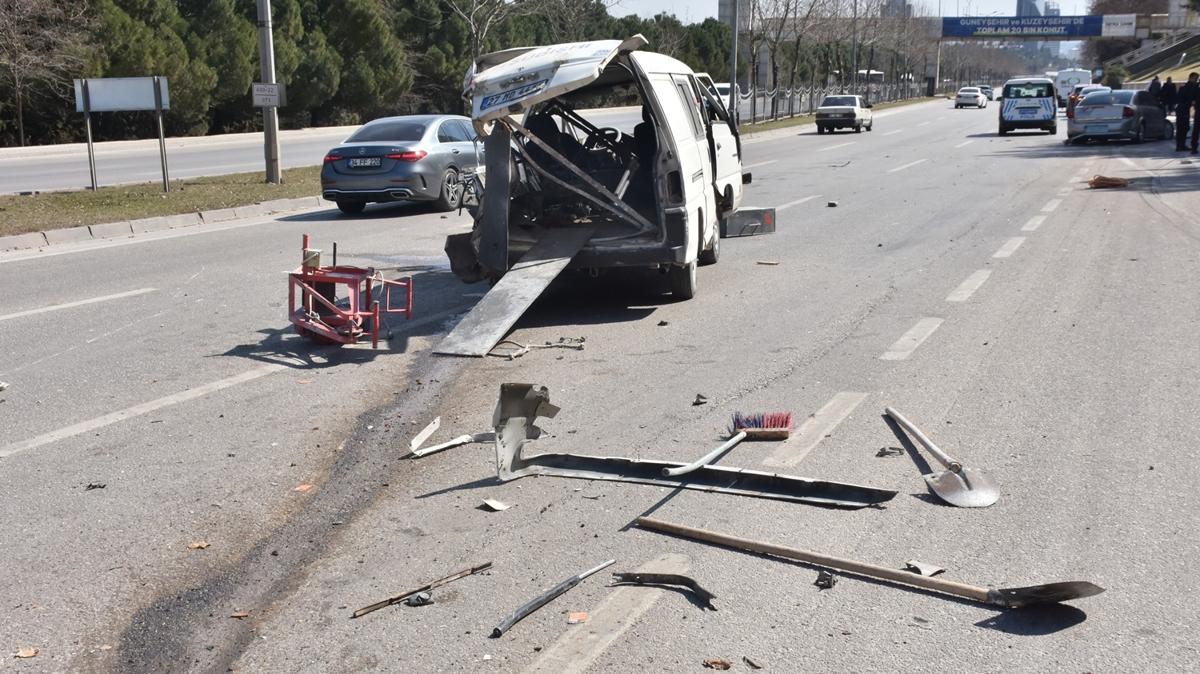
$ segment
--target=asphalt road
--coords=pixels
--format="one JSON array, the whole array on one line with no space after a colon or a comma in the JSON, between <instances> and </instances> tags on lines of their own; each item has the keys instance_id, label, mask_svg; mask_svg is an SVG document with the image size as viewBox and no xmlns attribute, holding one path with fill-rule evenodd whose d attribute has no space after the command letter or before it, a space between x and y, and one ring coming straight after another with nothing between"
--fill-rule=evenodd
<instances>
[{"instance_id":1,"label":"asphalt road","mask_svg":"<svg viewBox=\"0 0 1200 674\"><path fill-rule=\"evenodd\" d=\"M719 265L701 269L698 298L674 303L657 275L637 272L564 278L518 325L510 338L526 344L583 336L585 350L540 349L514 360L434 358L429 348L485 287L461 285L448 274L440 250L445 233L467 229L466 219L391 205L348 219L327 211L38 254L0 255L0 381L1 502L0 645L41 649L36 658L8 660L13 671L470 671L701 671L708 657L749 672L743 656L774 671L1187 671L1198 659L1191 633L1197 541L1196 323L1198 163L1183 164L1168 145L1067 147L1043 134L995 135L995 110L960 110L940 101L881 113L873 133L818 136L810 128L746 142L746 162L756 176L745 201L779 209L778 234L725 241ZM786 443L745 443L721 463L900 490L886 508L846 511L736 496L551 478L496 482L492 447L477 443L419 460L403 460L410 436L438 415L443 425L433 441L488 429L500 383L546 384L559 411L533 450L685 460L716 446L733 410L792 410L801 426ZM415 273L418 313L382 349L313 347L291 334L284 319L285 271L298 263L301 232L323 247L337 239L340 261ZM946 578L995 588L1084 579L1108 588L1105 594L1048 610L1004 611L846 576L830 591L813 587L814 569L627 528L634 516L643 515L896 567L914 559L946 567ZM905 445L879 417L885 405L897 407L955 457L988 473L1002 488L999 502L983 511L946 508L925 492L921 455L879 451ZM716 595L717 612L703 612L678 592L606 588L608 574L656 561L688 572ZM611 558L618 562L494 640L487 636L503 615L564 578ZM494 569L434 591L432 607L396 606L350 621L352 610L484 560ZM1127 189L1090 192L1080 180L1095 173L1133 178ZM478 509L484 497L514 505L501 513ZM588 623L567 625L567 611L589 611Z\"/></svg>"}]
</instances>

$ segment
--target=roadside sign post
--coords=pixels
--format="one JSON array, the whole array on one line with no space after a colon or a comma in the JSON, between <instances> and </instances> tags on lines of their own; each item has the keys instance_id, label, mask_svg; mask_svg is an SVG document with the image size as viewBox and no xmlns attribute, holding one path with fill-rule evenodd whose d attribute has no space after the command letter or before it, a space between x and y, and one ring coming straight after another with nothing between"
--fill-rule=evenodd
<instances>
[{"instance_id":1,"label":"roadside sign post","mask_svg":"<svg viewBox=\"0 0 1200 674\"><path fill-rule=\"evenodd\" d=\"M162 84L160 76L154 76L153 80L156 118L159 141L162 176L163 192L165 193L169 192L169 178L168 165L165 144L165 140L163 120L163 113Z\"/></svg>"},{"instance_id":2,"label":"roadside sign post","mask_svg":"<svg viewBox=\"0 0 1200 674\"><path fill-rule=\"evenodd\" d=\"M74 80L76 111L83 113L88 151L88 159L92 191L98 190L98 181L91 121L92 114L96 112L125 111L155 111L159 144L163 191L169 192L169 175L164 133L163 112L170 109L168 79L160 76L143 77L79 79Z\"/></svg>"},{"instance_id":3,"label":"roadside sign post","mask_svg":"<svg viewBox=\"0 0 1200 674\"><path fill-rule=\"evenodd\" d=\"M96 191L98 187L97 175L95 162L93 141L91 125L91 110L88 80L83 80L81 89L82 95L82 102L85 124L89 166L92 191Z\"/></svg>"},{"instance_id":4,"label":"roadside sign post","mask_svg":"<svg viewBox=\"0 0 1200 674\"><path fill-rule=\"evenodd\" d=\"M277 107L281 102L263 104L264 151L266 183L277 184L281 183ZM275 73L270 0L257 0L257 13L259 36L259 53L261 65L262 85L275 85Z\"/></svg>"}]
</instances>

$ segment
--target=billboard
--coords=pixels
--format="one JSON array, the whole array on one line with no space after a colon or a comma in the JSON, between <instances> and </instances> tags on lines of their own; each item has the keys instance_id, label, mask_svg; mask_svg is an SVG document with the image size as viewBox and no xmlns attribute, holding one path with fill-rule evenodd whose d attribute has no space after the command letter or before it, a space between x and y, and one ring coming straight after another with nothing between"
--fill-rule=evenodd
<instances>
[{"instance_id":1,"label":"billboard","mask_svg":"<svg viewBox=\"0 0 1200 674\"><path fill-rule=\"evenodd\" d=\"M944 17L942 23L942 38L993 38L1008 37L1057 39L1064 40L1097 37L1131 37L1135 35L1136 14L1120 15L1042 16L998 17Z\"/></svg>"},{"instance_id":2,"label":"billboard","mask_svg":"<svg viewBox=\"0 0 1200 674\"><path fill-rule=\"evenodd\" d=\"M99 78L87 80L90 112L156 110L154 87L154 77L133 77L131 78ZM167 78L160 76L162 109L170 109L170 99ZM83 112L82 80L74 79L76 112Z\"/></svg>"}]
</instances>

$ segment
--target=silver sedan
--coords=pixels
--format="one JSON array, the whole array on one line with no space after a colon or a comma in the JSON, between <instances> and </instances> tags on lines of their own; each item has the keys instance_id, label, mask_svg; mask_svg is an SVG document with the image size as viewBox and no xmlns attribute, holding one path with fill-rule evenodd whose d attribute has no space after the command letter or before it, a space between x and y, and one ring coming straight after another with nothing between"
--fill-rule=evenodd
<instances>
[{"instance_id":1,"label":"silver sedan","mask_svg":"<svg viewBox=\"0 0 1200 674\"><path fill-rule=\"evenodd\" d=\"M360 214L368 202L419 201L431 202L440 210L452 210L458 207L462 195L461 176L464 171L475 170L482 161L482 144L478 143L469 118L451 115L414 115L376 119L362 126L347 139L326 154L321 173L322 195L324 199L336 202L342 213Z\"/></svg>"},{"instance_id":2,"label":"silver sedan","mask_svg":"<svg viewBox=\"0 0 1200 674\"><path fill-rule=\"evenodd\" d=\"M1170 139L1173 135L1173 129L1157 99L1147 91L1113 90L1090 92L1076 104L1068 120L1068 142L1091 140L1125 139L1137 142Z\"/></svg>"}]
</instances>

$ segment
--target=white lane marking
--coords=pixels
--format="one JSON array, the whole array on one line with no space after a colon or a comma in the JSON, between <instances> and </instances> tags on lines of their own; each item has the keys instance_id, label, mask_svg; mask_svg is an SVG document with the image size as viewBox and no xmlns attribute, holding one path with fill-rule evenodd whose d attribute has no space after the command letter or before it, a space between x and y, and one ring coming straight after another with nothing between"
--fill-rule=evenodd
<instances>
[{"instance_id":1,"label":"white lane marking","mask_svg":"<svg viewBox=\"0 0 1200 674\"><path fill-rule=\"evenodd\" d=\"M1036 231L1044 222L1047 216L1043 215L1035 215L1022 227L1021 231L1028 232Z\"/></svg>"},{"instance_id":2,"label":"white lane marking","mask_svg":"<svg viewBox=\"0 0 1200 674\"><path fill-rule=\"evenodd\" d=\"M889 173L894 173L899 171L904 170L928 161L928 158L914 161L894 168L887 171Z\"/></svg>"},{"instance_id":3,"label":"white lane marking","mask_svg":"<svg viewBox=\"0 0 1200 674\"><path fill-rule=\"evenodd\" d=\"M1057 199L1052 199L1043 206L1041 210L1044 213L1049 213L1054 211L1061 204L1063 200L1056 198Z\"/></svg>"},{"instance_id":4,"label":"white lane marking","mask_svg":"<svg viewBox=\"0 0 1200 674\"><path fill-rule=\"evenodd\" d=\"M820 195L814 195L805 197L776 207L776 211L780 211L806 202L820 197Z\"/></svg>"},{"instance_id":5,"label":"white lane marking","mask_svg":"<svg viewBox=\"0 0 1200 674\"><path fill-rule=\"evenodd\" d=\"M856 141L851 141L847 142L820 148L815 151L820 152L836 149L849 146L855 144Z\"/></svg>"},{"instance_id":6,"label":"white lane marking","mask_svg":"<svg viewBox=\"0 0 1200 674\"><path fill-rule=\"evenodd\" d=\"M903 129L900 129L892 131L882 134L884 137L897 134L902 133L906 130Z\"/></svg>"},{"instance_id":7,"label":"white lane marking","mask_svg":"<svg viewBox=\"0 0 1200 674\"><path fill-rule=\"evenodd\" d=\"M886 360L905 360L926 340L938 329L943 322L941 318L926 317L920 320L894 343L879 359Z\"/></svg>"},{"instance_id":8,"label":"white lane marking","mask_svg":"<svg viewBox=\"0 0 1200 674\"><path fill-rule=\"evenodd\" d=\"M946 302L964 302L970 298L976 290L978 290L989 277L991 273L991 270L978 270L972 274L965 280L951 293L946 298Z\"/></svg>"},{"instance_id":9,"label":"white lane marking","mask_svg":"<svg viewBox=\"0 0 1200 674\"><path fill-rule=\"evenodd\" d=\"M1122 162L1131 167L1138 170L1142 170L1140 165L1139 165L1132 160L1128 158L1123 156L1119 156L1118 159Z\"/></svg>"},{"instance_id":10,"label":"white lane marking","mask_svg":"<svg viewBox=\"0 0 1200 674\"><path fill-rule=\"evenodd\" d=\"M968 140L966 141L961 143L955 146L956 149L965 147L966 146L971 144L975 141L973 140Z\"/></svg>"},{"instance_id":11,"label":"white lane marking","mask_svg":"<svg viewBox=\"0 0 1200 674\"><path fill-rule=\"evenodd\" d=\"M927 121L919 123L915 126L919 127L922 127L927 125L931 123L931 121Z\"/></svg>"},{"instance_id":12,"label":"white lane marking","mask_svg":"<svg viewBox=\"0 0 1200 674\"><path fill-rule=\"evenodd\" d=\"M1065 187L1061 189L1056 193L1060 196L1066 196L1070 195L1073 191L1073 189L1069 187Z\"/></svg>"},{"instance_id":13,"label":"white lane marking","mask_svg":"<svg viewBox=\"0 0 1200 674\"><path fill-rule=\"evenodd\" d=\"M5 458L27 450L36 448L158 410L167 407L199 398L209 394L263 377L287 368L284 364L270 364L200 386L75 424L0 448L0 458Z\"/></svg>"},{"instance_id":14,"label":"white lane marking","mask_svg":"<svg viewBox=\"0 0 1200 674\"><path fill-rule=\"evenodd\" d=\"M1011 256L1025 241L1025 237L1012 237L993 254L992 258L1006 258Z\"/></svg>"},{"instance_id":15,"label":"white lane marking","mask_svg":"<svg viewBox=\"0 0 1200 674\"><path fill-rule=\"evenodd\" d=\"M812 416L805 421L793 436L764 460L763 464L777 467L794 466L801 461L866 399L868 394L857 392L839 392Z\"/></svg>"},{"instance_id":16,"label":"white lane marking","mask_svg":"<svg viewBox=\"0 0 1200 674\"><path fill-rule=\"evenodd\" d=\"M650 587L619 586L589 612L587 623L570 627L525 670L529 674L582 674L610 646L614 643L644 615L664 593L665 589ZM639 567L636 572L684 574L688 571L689 561L686 556L669 552Z\"/></svg>"},{"instance_id":17,"label":"white lane marking","mask_svg":"<svg viewBox=\"0 0 1200 674\"><path fill-rule=\"evenodd\" d=\"M47 306L0 316L0 321L15 319L44 313L102 302L126 298L156 292L156 288L142 288L135 290L66 303Z\"/></svg>"},{"instance_id":18,"label":"white lane marking","mask_svg":"<svg viewBox=\"0 0 1200 674\"><path fill-rule=\"evenodd\" d=\"M780 160L768 160L766 161L760 162L748 165L744 165L742 168L745 170L756 168L776 163Z\"/></svg>"}]
</instances>

